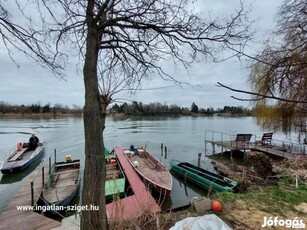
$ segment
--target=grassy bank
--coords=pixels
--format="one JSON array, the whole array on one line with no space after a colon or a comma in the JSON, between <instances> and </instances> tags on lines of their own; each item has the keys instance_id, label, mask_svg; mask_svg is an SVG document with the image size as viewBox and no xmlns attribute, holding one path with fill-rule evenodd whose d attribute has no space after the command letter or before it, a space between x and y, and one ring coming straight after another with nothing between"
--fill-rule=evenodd
<instances>
[{"instance_id":1,"label":"grassy bank","mask_svg":"<svg viewBox=\"0 0 307 230\"><path fill-rule=\"evenodd\" d=\"M240 229L241 225L246 227L242 229L258 229L263 222L264 216L271 217L275 217L276 216L283 219L292 219L296 217L303 219L306 224L307 222L307 186L303 183L299 183L296 189L296 182L291 178L287 177L278 180L275 185L269 185L264 187L256 186L250 187L248 192L243 194L229 193L218 193L213 196L213 198L219 200L223 203L224 209L223 213L220 214L220 217L230 224L235 229ZM245 219L247 223L243 223Z\"/></svg>"}]
</instances>

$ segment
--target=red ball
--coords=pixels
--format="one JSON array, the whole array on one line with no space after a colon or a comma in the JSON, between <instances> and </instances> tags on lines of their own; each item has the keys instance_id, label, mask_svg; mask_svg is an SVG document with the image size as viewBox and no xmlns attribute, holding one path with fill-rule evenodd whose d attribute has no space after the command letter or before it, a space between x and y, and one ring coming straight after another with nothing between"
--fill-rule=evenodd
<instances>
[{"instance_id":1,"label":"red ball","mask_svg":"<svg viewBox=\"0 0 307 230\"><path fill-rule=\"evenodd\" d=\"M212 209L217 212L221 212L222 210L222 204L218 201L213 201L212 204Z\"/></svg>"}]
</instances>

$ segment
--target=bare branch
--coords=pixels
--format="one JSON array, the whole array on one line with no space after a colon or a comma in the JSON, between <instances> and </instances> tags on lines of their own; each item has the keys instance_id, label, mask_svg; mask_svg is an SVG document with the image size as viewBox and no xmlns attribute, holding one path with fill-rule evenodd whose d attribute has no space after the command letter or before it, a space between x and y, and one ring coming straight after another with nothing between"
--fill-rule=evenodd
<instances>
[{"instance_id":1,"label":"bare branch","mask_svg":"<svg viewBox=\"0 0 307 230\"><path fill-rule=\"evenodd\" d=\"M251 100L245 99L239 99L242 100L247 101L252 101L259 100L267 98L269 99L273 99L275 100L288 102L295 103L307 103L307 101L293 100L283 98L272 96L262 94L249 91L241 90L233 88L230 87L223 84L219 82L217 82L217 87L222 87L228 89L232 91L241 93L246 94L252 95L260 97L261 98L255 99L249 99ZM238 98L234 97L232 97L236 99Z\"/></svg>"}]
</instances>

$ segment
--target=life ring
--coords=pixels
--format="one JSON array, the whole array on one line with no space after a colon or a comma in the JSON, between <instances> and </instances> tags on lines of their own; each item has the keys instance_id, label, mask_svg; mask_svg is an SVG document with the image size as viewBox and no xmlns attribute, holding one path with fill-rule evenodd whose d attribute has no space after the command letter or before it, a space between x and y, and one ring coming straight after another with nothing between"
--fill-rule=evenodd
<instances>
[{"instance_id":1,"label":"life ring","mask_svg":"<svg viewBox=\"0 0 307 230\"><path fill-rule=\"evenodd\" d=\"M18 142L17 145L17 151L21 151L23 148L23 143L22 142Z\"/></svg>"}]
</instances>

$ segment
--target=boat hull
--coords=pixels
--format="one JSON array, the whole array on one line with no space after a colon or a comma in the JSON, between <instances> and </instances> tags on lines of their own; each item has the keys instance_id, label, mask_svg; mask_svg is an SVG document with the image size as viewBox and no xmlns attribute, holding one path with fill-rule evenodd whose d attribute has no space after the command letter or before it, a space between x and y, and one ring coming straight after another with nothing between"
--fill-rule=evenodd
<instances>
[{"instance_id":1,"label":"boat hull","mask_svg":"<svg viewBox=\"0 0 307 230\"><path fill-rule=\"evenodd\" d=\"M67 207L72 201L76 194L79 189L80 183L80 160L74 160L70 162L57 162L54 166L50 177L47 184L47 189L46 187L41 195L46 205L52 207L46 207L46 211L51 214L57 214L58 212L65 211Z\"/></svg>"},{"instance_id":2,"label":"boat hull","mask_svg":"<svg viewBox=\"0 0 307 230\"><path fill-rule=\"evenodd\" d=\"M44 144L42 143L33 151L29 151L24 159L18 159L14 161L9 161L9 158L6 159L2 166L1 171L2 174L12 174L20 172L25 170L28 168L40 159L41 159L44 154L45 150Z\"/></svg>"},{"instance_id":3,"label":"boat hull","mask_svg":"<svg viewBox=\"0 0 307 230\"><path fill-rule=\"evenodd\" d=\"M71 209L67 208L72 202L72 201L76 195L80 185L80 183L79 182L75 190L67 197L63 200L59 202L53 203L49 203L47 200L47 205L51 207L48 209L47 207L46 211L51 214L53 215L57 215L60 212L64 212Z\"/></svg>"},{"instance_id":4,"label":"boat hull","mask_svg":"<svg viewBox=\"0 0 307 230\"><path fill-rule=\"evenodd\" d=\"M176 173L195 184L203 188L207 189L211 186L213 191L218 192L229 191L235 188L238 184L237 182L209 171L195 166L186 162L181 162L172 160L170 164L171 164L171 171L175 172Z\"/></svg>"},{"instance_id":5,"label":"boat hull","mask_svg":"<svg viewBox=\"0 0 307 230\"><path fill-rule=\"evenodd\" d=\"M167 168L161 164L161 162L156 159L153 155L141 148L136 148L138 153L133 156L131 151L127 149L122 150L129 162L135 170L146 186L153 191L161 196L166 198L170 197L172 186L172 177ZM135 165L136 160L139 164Z\"/></svg>"}]
</instances>

